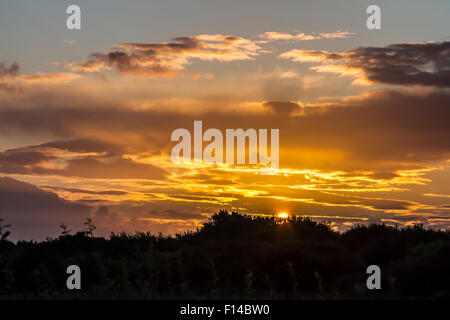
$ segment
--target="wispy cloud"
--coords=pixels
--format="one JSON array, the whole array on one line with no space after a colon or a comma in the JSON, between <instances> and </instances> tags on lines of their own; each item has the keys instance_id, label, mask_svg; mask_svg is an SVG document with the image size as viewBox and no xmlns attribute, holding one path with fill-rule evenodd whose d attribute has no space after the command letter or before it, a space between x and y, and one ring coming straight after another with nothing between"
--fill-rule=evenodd
<instances>
[{"instance_id":1,"label":"wispy cloud","mask_svg":"<svg viewBox=\"0 0 450 320\"><path fill-rule=\"evenodd\" d=\"M337 32L324 33L320 33L320 35L322 38L329 39L338 39L347 38L352 35L353 35L357 34L355 33L344 31L335 31Z\"/></svg>"},{"instance_id":2,"label":"wispy cloud","mask_svg":"<svg viewBox=\"0 0 450 320\"><path fill-rule=\"evenodd\" d=\"M29 75L25 75L20 77L19 80L29 83L49 83L53 84L60 83L64 83L72 81L80 78L81 76L80 74L74 73L36 73L38 74Z\"/></svg>"},{"instance_id":3,"label":"wispy cloud","mask_svg":"<svg viewBox=\"0 0 450 320\"><path fill-rule=\"evenodd\" d=\"M321 33L313 35L314 34L306 34L301 32L293 33L281 32L273 31L269 31L259 35L259 39L260 38L266 41L288 40L291 41L303 41L323 39L340 39L347 38L352 35L357 34L355 33L344 31L340 31L325 33Z\"/></svg>"},{"instance_id":4,"label":"wispy cloud","mask_svg":"<svg viewBox=\"0 0 450 320\"><path fill-rule=\"evenodd\" d=\"M287 59L297 62L327 62L331 60L339 60L344 58L344 54L325 51L323 50L307 50L293 49L283 53L279 55L280 58Z\"/></svg>"},{"instance_id":5,"label":"wispy cloud","mask_svg":"<svg viewBox=\"0 0 450 320\"><path fill-rule=\"evenodd\" d=\"M318 36L308 35L304 33L299 33L293 34L289 33L273 32L266 32L260 35L259 36L259 37L265 40L273 41L280 40L287 40L304 41L318 39L320 38Z\"/></svg>"},{"instance_id":6,"label":"wispy cloud","mask_svg":"<svg viewBox=\"0 0 450 320\"><path fill-rule=\"evenodd\" d=\"M9 68L4 65L4 63L0 63L0 90L2 90L11 93L18 92L22 92L24 88L23 85L26 84L51 84L66 83L80 78L82 76L80 74L63 72L59 73L37 73L29 75L24 75L20 76L19 73L20 66L16 63L12 64Z\"/></svg>"}]
</instances>

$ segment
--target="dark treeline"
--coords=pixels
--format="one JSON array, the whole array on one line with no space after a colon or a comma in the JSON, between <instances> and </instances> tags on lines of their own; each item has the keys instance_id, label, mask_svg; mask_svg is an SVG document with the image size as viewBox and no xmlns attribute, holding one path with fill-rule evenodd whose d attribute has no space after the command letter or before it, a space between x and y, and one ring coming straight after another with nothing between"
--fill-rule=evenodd
<instances>
[{"instance_id":1,"label":"dark treeline","mask_svg":"<svg viewBox=\"0 0 450 320\"><path fill-rule=\"evenodd\" d=\"M107 239L93 236L94 225L89 220L89 231L70 235L65 226L60 237L42 242L10 242L4 237L0 242L0 298L141 298L148 299L182 298L313 299L359 299L450 298L450 233L425 228L421 225L405 228L396 228L381 224L357 226L343 233L333 232L329 223L317 222L307 218L292 217L286 220L270 217L257 217L221 211L211 216L210 221L196 231L188 232L171 237L147 233L113 234ZM382 290L368 290L366 286L366 268L373 264L380 266L382 275ZM66 268L70 265L80 265L82 278L82 289L70 291L66 287Z\"/></svg>"}]
</instances>

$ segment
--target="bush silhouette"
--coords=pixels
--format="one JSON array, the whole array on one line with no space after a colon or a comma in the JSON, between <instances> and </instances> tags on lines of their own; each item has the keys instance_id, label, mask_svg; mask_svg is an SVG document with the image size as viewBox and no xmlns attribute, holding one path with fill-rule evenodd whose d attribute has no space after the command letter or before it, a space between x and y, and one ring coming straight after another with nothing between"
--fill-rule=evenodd
<instances>
[{"instance_id":1,"label":"bush silhouette","mask_svg":"<svg viewBox=\"0 0 450 320\"><path fill-rule=\"evenodd\" d=\"M450 298L450 276L450 237L448 232L427 229L420 225L404 228L395 228L380 224L357 226L344 233L333 232L330 224L296 216L286 219L246 215L222 210L212 215L207 223L198 229L173 236L154 235L150 233L118 233L106 238L94 237L92 221L86 220L88 230L74 234L64 233L58 238L40 242L21 242L0 246L0 298L46 298L50 297L87 298L152 298L156 299L175 298L262 298L289 299L360 298ZM376 292L367 290L365 283L367 276L365 270L370 263L380 265L382 272L382 291ZM66 267L72 264L79 265L83 275L81 292L66 290Z\"/></svg>"}]
</instances>

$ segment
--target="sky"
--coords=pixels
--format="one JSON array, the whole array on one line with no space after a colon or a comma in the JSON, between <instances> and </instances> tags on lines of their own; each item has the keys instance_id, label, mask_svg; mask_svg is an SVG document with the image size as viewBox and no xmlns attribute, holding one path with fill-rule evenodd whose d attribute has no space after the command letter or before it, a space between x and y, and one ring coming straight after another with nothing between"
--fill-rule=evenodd
<instances>
[{"instance_id":1,"label":"sky","mask_svg":"<svg viewBox=\"0 0 450 320\"><path fill-rule=\"evenodd\" d=\"M0 217L11 226L11 240L39 240L59 235L61 222L74 232L82 229L86 217L92 218L98 235L108 235L112 232L150 231L156 233L173 234L200 227L212 213L222 209L255 215L275 215L281 212L329 221L336 230L345 230L356 224L375 222L404 226L420 223L435 228L450 228L450 26L448 1L258 1L254 0L212 1L24 1L0 1ZM171 133L180 127L193 132L194 120L202 120L203 129L279 129L279 168L275 169L260 164L217 164L198 161L172 162L171 151L177 142L171 141ZM366 9L370 3L381 7L381 30L368 30ZM81 8L81 30L68 30L66 8L73 3Z\"/></svg>"}]
</instances>

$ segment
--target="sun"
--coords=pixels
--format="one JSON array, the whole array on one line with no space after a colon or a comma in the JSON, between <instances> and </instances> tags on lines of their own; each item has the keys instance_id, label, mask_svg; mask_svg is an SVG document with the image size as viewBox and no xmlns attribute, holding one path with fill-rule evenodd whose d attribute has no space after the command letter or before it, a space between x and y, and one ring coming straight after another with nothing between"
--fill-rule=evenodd
<instances>
[{"instance_id":1,"label":"sun","mask_svg":"<svg viewBox=\"0 0 450 320\"><path fill-rule=\"evenodd\" d=\"M285 219L289 217L288 213L284 212L279 213L277 216L279 217L277 218L281 218Z\"/></svg>"}]
</instances>

